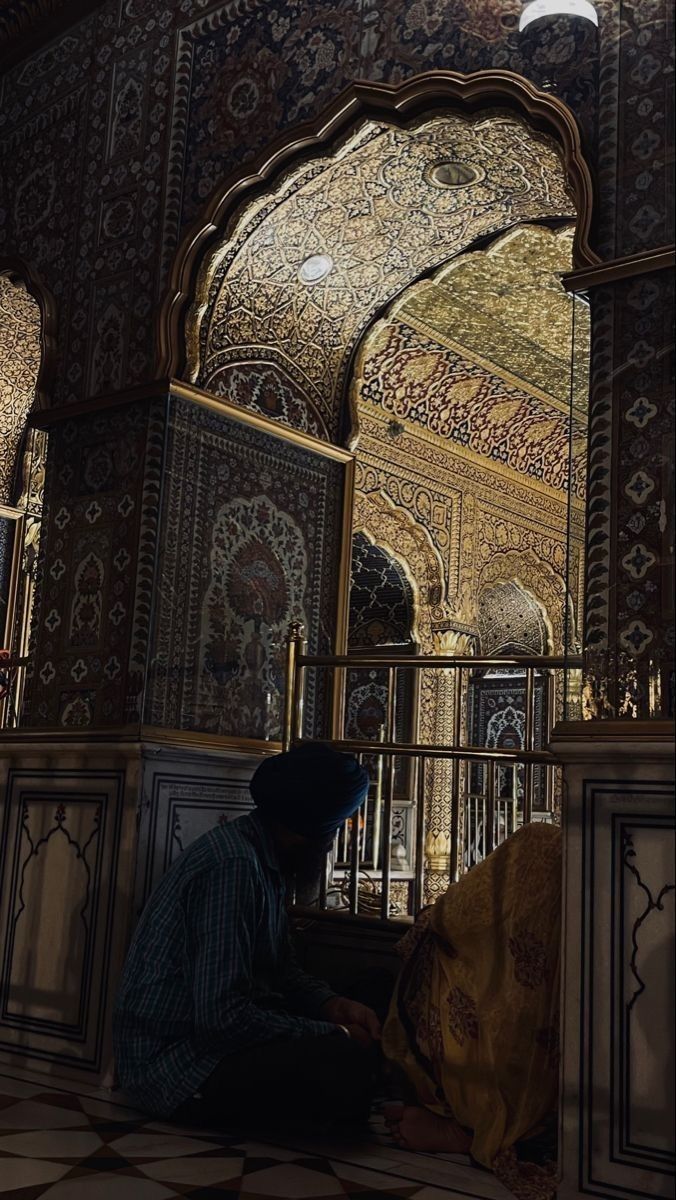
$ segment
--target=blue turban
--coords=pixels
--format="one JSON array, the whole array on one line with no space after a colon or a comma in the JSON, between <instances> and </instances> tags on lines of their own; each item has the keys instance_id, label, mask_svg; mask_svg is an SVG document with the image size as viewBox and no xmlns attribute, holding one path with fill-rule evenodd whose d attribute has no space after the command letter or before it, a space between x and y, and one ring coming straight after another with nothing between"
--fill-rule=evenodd
<instances>
[{"instance_id":1,"label":"blue turban","mask_svg":"<svg viewBox=\"0 0 676 1200\"><path fill-rule=\"evenodd\" d=\"M368 789L368 774L353 756L336 751L324 743L306 743L280 754L265 759L256 770L250 783L250 790L255 804L261 812L287 829L315 840L325 840L333 836L341 826L363 803Z\"/></svg>"}]
</instances>

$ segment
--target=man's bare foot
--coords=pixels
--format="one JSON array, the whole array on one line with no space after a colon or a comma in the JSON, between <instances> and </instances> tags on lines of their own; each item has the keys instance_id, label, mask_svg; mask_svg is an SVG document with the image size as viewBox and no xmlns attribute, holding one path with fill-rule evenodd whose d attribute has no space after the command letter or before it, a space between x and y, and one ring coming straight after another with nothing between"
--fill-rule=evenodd
<instances>
[{"instance_id":1,"label":"man's bare foot","mask_svg":"<svg viewBox=\"0 0 676 1200\"><path fill-rule=\"evenodd\" d=\"M394 1139L398 1145L407 1150L431 1153L466 1154L470 1151L472 1139L452 1119L439 1116L422 1107L391 1103L384 1106L385 1120Z\"/></svg>"}]
</instances>

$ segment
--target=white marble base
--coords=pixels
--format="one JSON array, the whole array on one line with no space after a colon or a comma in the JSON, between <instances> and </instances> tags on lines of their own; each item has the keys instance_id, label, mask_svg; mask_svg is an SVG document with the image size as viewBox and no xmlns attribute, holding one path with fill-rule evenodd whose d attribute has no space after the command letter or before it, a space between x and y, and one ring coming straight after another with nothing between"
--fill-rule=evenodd
<instances>
[{"instance_id":1,"label":"white marble base","mask_svg":"<svg viewBox=\"0 0 676 1200\"><path fill-rule=\"evenodd\" d=\"M0 745L0 1062L95 1083L111 1080L111 1009L130 934L147 895L180 851L215 822L234 818L249 807L248 780L259 758L250 754L185 748L97 735L88 740L5 737Z\"/></svg>"},{"instance_id":2,"label":"white marble base","mask_svg":"<svg viewBox=\"0 0 676 1200\"><path fill-rule=\"evenodd\" d=\"M660 737L639 723L614 724L586 723L555 729L551 748L564 761L564 889L563 1068L561 1119L561 1200L590 1195L622 1197L673 1197L674 1191L674 867L675 859L673 734L660 727Z\"/></svg>"}]
</instances>

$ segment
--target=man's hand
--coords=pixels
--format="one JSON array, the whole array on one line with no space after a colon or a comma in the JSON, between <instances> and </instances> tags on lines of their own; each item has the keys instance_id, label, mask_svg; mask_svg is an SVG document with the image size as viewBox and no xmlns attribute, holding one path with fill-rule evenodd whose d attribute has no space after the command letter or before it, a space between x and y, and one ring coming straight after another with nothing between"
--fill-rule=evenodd
<instances>
[{"instance_id":1,"label":"man's hand","mask_svg":"<svg viewBox=\"0 0 676 1200\"><path fill-rule=\"evenodd\" d=\"M375 1040L379 1040L381 1035L381 1027L375 1012L363 1004L341 997L335 997L325 1003L321 1011L321 1017L329 1022L345 1026L349 1029L351 1036L362 1044Z\"/></svg>"}]
</instances>

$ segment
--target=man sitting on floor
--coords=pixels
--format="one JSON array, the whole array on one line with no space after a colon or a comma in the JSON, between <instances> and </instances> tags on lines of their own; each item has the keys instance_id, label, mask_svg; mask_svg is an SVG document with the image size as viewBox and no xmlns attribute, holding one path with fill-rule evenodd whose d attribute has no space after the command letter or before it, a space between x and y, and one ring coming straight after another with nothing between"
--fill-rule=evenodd
<instances>
[{"instance_id":1,"label":"man sitting on floor","mask_svg":"<svg viewBox=\"0 0 676 1200\"><path fill-rule=\"evenodd\" d=\"M292 958L285 902L287 878L327 852L337 830L364 802L369 777L355 759L321 744L307 744L263 761L249 784L256 811L216 828L196 840L171 867L147 903L130 947L114 1014L114 1049L119 1082L141 1108L153 1114L220 1124L254 1122L260 1125L361 1120L369 1116L372 1082L372 1043L381 1035L376 1013L363 1005L336 995L328 986L304 973Z\"/></svg>"}]
</instances>

